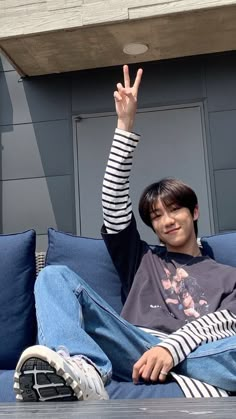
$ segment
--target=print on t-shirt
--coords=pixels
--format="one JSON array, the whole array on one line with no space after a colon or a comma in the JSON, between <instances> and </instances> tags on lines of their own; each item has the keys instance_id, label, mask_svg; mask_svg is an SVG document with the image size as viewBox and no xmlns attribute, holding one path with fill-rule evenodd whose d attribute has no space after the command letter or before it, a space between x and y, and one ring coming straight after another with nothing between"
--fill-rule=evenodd
<instances>
[{"instance_id":1,"label":"print on t-shirt","mask_svg":"<svg viewBox=\"0 0 236 419\"><path fill-rule=\"evenodd\" d=\"M208 313L208 302L204 294L204 290L198 285L196 278L191 276L181 267L176 269L175 275L173 274L166 268L164 268L166 275L166 277L161 280L164 289L165 299L166 304L171 305L173 304L177 306L179 310L183 311L183 312L188 320L195 319L200 317Z\"/></svg>"}]
</instances>

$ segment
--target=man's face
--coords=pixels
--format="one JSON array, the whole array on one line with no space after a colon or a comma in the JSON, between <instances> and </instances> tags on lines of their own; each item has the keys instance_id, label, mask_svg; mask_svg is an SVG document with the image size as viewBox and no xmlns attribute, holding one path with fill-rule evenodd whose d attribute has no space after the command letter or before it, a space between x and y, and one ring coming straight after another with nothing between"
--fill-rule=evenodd
<instances>
[{"instance_id":1,"label":"man's face","mask_svg":"<svg viewBox=\"0 0 236 419\"><path fill-rule=\"evenodd\" d=\"M168 207L164 206L160 198L157 201L154 209L151 213L151 219L153 228L155 232L161 241L166 245L168 251L179 252L184 252L188 245L196 241L193 221L198 219L198 208L196 207L194 211L194 215L192 216L188 208L180 207L176 204L172 204Z\"/></svg>"}]
</instances>

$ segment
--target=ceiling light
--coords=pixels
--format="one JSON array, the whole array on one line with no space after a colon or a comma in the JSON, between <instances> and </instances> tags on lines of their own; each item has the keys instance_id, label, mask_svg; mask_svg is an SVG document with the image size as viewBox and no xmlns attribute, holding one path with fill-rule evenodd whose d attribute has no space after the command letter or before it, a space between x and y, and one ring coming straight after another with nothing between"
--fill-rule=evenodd
<instances>
[{"instance_id":1,"label":"ceiling light","mask_svg":"<svg viewBox=\"0 0 236 419\"><path fill-rule=\"evenodd\" d=\"M123 51L125 54L132 55L137 55L142 54L148 51L148 45L140 43L129 43L124 46Z\"/></svg>"}]
</instances>

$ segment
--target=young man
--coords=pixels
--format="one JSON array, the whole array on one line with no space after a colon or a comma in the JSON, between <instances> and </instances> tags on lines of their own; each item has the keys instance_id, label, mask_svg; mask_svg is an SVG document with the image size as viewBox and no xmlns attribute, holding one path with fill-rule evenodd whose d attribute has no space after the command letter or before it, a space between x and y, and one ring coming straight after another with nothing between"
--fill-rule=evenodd
<instances>
[{"instance_id":1,"label":"young man","mask_svg":"<svg viewBox=\"0 0 236 419\"><path fill-rule=\"evenodd\" d=\"M141 197L139 209L142 220L148 225L166 246L158 253L140 239L129 198L129 178L133 155L140 137L132 132L137 103L138 90L143 70L138 70L134 85L130 86L128 66L124 66L124 86L118 82L114 95L118 122L104 178L102 199L104 220L102 232L106 245L120 276L122 285L124 306L120 317L82 280L65 266L48 266L40 273L35 286L35 293L39 335L39 345L26 349L21 356L15 371L14 386L17 399L27 401L107 399L105 386L112 376L128 381L164 382L169 374L177 380L186 396L223 396L236 390L236 362L235 358L236 338L236 269L220 264L202 255L197 243L197 221L199 213L196 195L189 186L176 179L164 179L146 188Z\"/></svg>"}]
</instances>

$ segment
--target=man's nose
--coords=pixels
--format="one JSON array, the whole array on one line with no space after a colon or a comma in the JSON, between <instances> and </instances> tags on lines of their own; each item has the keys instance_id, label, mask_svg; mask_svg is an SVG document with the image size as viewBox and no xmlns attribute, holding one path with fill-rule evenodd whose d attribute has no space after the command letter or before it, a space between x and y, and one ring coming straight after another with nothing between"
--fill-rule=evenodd
<instances>
[{"instance_id":1,"label":"man's nose","mask_svg":"<svg viewBox=\"0 0 236 419\"><path fill-rule=\"evenodd\" d=\"M166 212L164 215L164 224L167 225L171 225L175 223L175 222L174 218L170 212Z\"/></svg>"}]
</instances>

